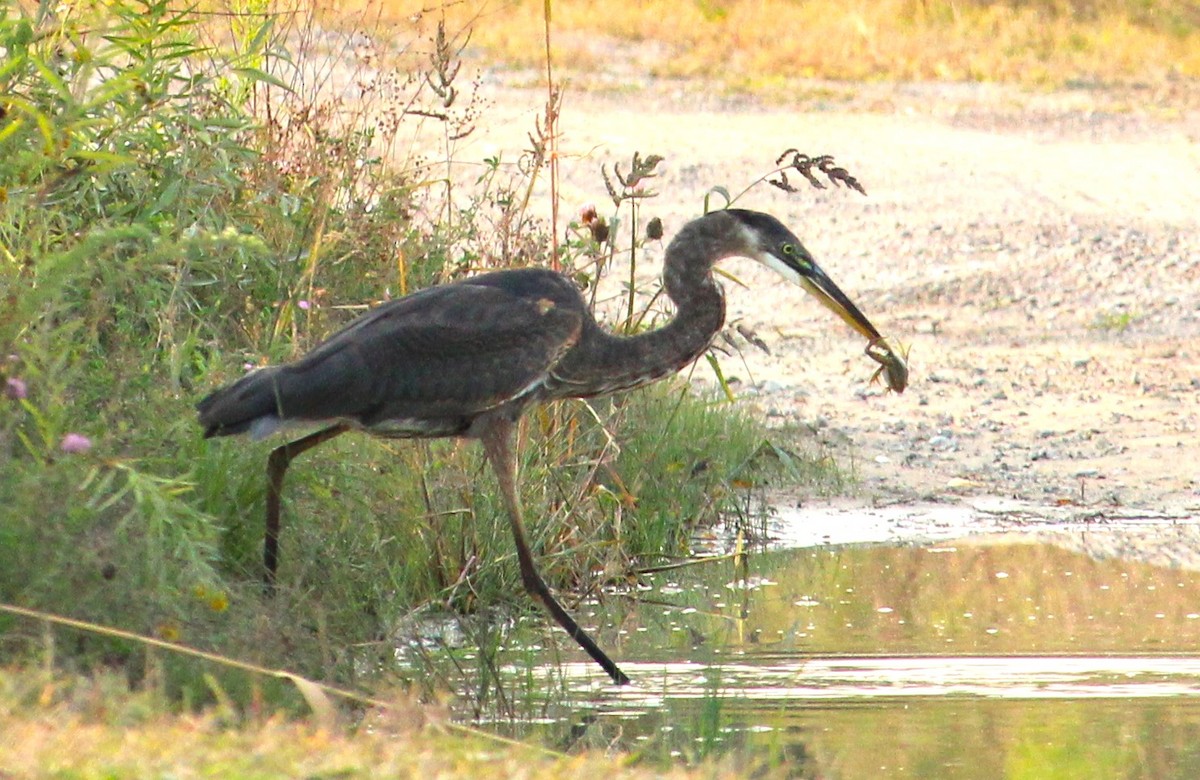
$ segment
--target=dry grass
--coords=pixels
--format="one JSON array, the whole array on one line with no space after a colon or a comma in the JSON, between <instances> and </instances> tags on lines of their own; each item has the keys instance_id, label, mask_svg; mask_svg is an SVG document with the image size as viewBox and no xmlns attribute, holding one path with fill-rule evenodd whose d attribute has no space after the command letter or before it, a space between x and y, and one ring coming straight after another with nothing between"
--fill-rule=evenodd
<instances>
[{"instance_id":1,"label":"dry grass","mask_svg":"<svg viewBox=\"0 0 1200 780\"><path fill-rule=\"evenodd\" d=\"M735 2L731 0L617 0L600 5L580 0L552 2L552 49L558 66L600 73L619 65L663 76L705 76L752 88L797 78L865 80L982 80L1053 86L1075 83L1128 83L1200 76L1200 10L1185 0L1134 3L1123 0L1034 0L1030 2L993 3L945 0L858 0L849 4L833 0ZM471 42L492 57L522 68L543 66L543 3L471 0L435 7L417 0L360 0L339 6L341 12L400 23L431 25L444 18L453 29L471 28Z\"/></svg>"},{"instance_id":2,"label":"dry grass","mask_svg":"<svg viewBox=\"0 0 1200 780\"><path fill-rule=\"evenodd\" d=\"M153 691L130 695L123 678L101 676L93 679L46 677L28 668L0 672L0 776L93 778L228 777L280 778L311 777L565 778L606 776L610 778L735 776L719 768L662 772L626 766L625 762L594 753L568 756L481 735L451 733L429 718L430 710L402 701L390 712L368 716L369 726L321 728L309 723L271 715L243 722L218 708L201 714L170 714Z\"/></svg>"}]
</instances>

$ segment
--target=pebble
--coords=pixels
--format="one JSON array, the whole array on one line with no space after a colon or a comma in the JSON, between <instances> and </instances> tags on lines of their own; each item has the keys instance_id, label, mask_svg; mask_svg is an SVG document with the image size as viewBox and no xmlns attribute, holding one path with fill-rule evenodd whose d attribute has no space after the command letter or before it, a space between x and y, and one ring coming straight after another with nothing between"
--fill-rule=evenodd
<instances>
[{"instance_id":1,"label":"pebble","mask_svg":"<svg viewBox=\"0 0 1200 780\"><path fill-rule=\"evenodd\" d=\"M758 384L756 388L759 393L768 394L776 394L784 392L785 387L781 382L770 380L766 380Z\"/></svg>"},{"instance_id":2,"label":"pebble","mask_svg":"<svg viewBox=\"0 0 1200 780\"><path fill-rule=\"evenodd\" d=\"M929 438L928 443L936 450L948 450L956 448L956 442L950 437L945 435L939 434Z\"/></svg>"}]
</instances>

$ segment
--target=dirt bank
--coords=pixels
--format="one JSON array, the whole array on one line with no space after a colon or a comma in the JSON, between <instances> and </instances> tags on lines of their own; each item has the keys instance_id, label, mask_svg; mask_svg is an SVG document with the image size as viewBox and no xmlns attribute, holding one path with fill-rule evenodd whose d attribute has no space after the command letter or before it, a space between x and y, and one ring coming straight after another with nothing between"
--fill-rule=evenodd
<instances>
[{"instance_id":1,"label":"dirt bank","mask_svg":"<svg viewBox=\"0 0 1200 780\"><path fill-rule=\"evenodd\" d=\"M862 355L863 343L800 292L748 264L731 267L752 289L728 289L730 317L755 329L772 350L769 356L749 348L745 363L726 366L742 380L741 390L775 419L810 425L825 444L854 459L865 503L967 502L984 496L1023 500L1023 505L1065 508L1073 518L1094 521L1151 511L1185 519L1200 509L1200 115L1168 94L1083 92L1035 95L999 87L916 85L842 89L841 99L782 106L720 96L696 86L659 83L613 94L568 93L563 112L563 203L607 201L597 167L640 151L669 158L650 212L664 217L668 233L701 209L705 191L717 184L736 192L763 173L786 147L833 155L865 184L869 198L846 190L808 190L793 196L760 186L739 204L773 212L794 228L824 267L886 334L910 346L911 386L903 396L866 383L875 366ZM493 84L488 119L460 154L503 152L515 160L543 93Z\"/></svg>"}]
</instances>

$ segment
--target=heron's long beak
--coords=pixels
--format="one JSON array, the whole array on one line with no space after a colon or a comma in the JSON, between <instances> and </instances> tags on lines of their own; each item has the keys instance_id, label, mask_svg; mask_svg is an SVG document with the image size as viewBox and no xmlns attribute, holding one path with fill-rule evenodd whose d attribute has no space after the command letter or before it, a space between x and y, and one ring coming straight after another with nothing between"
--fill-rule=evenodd
<instances>
[{"instance_id":1,"label":"heron's long beak","mask_svg":"<svg viewBox=\"0 0 1200 780\"><path fill-rule=\"evenodd\" d=\"M823 271L815 262L809 262L800 273L798 281L806 290L858 332L872 342L879 340L881 335L862 312L857 307Z\"/></svg>"}]
</instances>

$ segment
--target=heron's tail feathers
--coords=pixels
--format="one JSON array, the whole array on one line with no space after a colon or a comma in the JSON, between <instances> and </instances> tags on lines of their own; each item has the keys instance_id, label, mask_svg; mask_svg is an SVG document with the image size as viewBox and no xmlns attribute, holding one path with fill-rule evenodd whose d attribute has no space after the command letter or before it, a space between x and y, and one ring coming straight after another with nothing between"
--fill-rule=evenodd
<instances>
[{"instance_id":1,"label":"heron's tail feathers","mask_svg":"<svg viewBox=\"0 0 1200 780\"><path fill-rule=\"evenodd\" d=\"M199 402L196 407L206 437L234 435L250 431L259 439L278 425L270 426L270 420L280 420L281 401L277 367L270 367L254 371L233 384L215 391Z\"/></svg>"},{"instance_id":2,"label":"heron's tail feathers","mask_svg":"<svg viewBox=\"0 0 1200 780\"><path fill-rule=\"evenodd\" d=\"M355 350L329 350L315 353L296 363L259 369L250 373L231 385L214 392L198 403L199 419L207 437L231 435L248 432L257 440L277 431L284 422L320 422L357 419L370 414L377 407L379 394L387 391L388 385L374 379L374 375Z\"/></svg>"}]
</instances>

